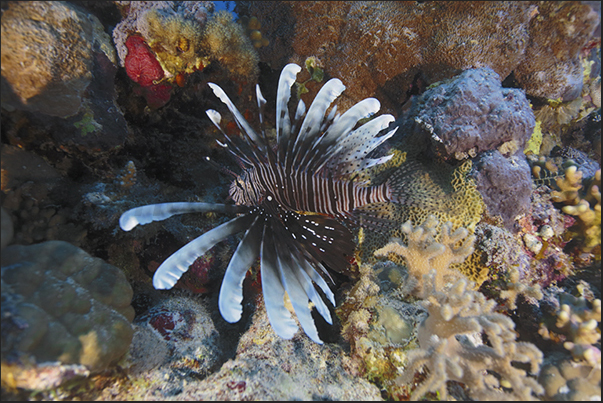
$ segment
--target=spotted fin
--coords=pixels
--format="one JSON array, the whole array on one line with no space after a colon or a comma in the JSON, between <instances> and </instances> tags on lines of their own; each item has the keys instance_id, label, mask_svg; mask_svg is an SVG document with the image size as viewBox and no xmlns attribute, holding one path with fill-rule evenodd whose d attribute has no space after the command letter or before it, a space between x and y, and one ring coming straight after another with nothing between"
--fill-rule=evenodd
<instances>
[{"instance_id":1,"label":"spotted fin","mask_svg":"<svg viewBox=\"0 0 603 403\"><path fill-rule=\"evenodd\" d=\"M353 235L345 226L335 219L325 215L311 214L301 214L293 212L286 212L282 218L285 226L291 234L304 248L305 252L312 256L316 262L320 263L337 272L343 272L349 265L350 261L353 257L355 245L353 241Z\"/></svg>"}]
</instances>

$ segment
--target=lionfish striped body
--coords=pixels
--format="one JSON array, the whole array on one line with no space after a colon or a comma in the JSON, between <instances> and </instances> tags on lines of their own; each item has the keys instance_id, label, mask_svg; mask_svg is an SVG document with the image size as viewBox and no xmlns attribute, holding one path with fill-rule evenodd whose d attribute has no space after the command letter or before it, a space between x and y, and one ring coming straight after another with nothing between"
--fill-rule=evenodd
<instances>
[{"instance_id":1,"label":"lionfish striped body","mask_svg":"<svg viewBox=\"0 0 603 403\"><path fill-rule=\"evenodd\" d=\"M121 228L128 231L137 225L165 219L173 215L189 212L210 212L239 213L237 217L209 231L186 245L167 259L154 274L153 285L159 289L171 288L194 261L217 243L238 232L246 231L226 270L219 296L219 309L226 321L237 322L242 314L242 285L247 271L259 256L263 295L270 323L277 334L288 340L299 330L283 302L286 292L305 333L317 343L322 343L311 315L310 300L328 323L332 323L330 312L315 286L335 305L334 296L322 275L329 277L327 269L341 271L347 267L355 247L352 234L345 224L353 221L352 213L358 208L370 203L391 201L395 199L388 185L364 187L352 179L357 171L385 162L390 158L365 158L369 152L394 134L395 130L377 137L394 119L392 115L381 115L354 129L360 119L367 118L379 110L380 104L374 97L363 100L341 115L336 115L336 105L326 117L328 108L345 88L339 79L331 79L323 86L307 111L301 99L292 122L288 106L291 95L291 88L301 68L293 63L283 69L278 84L276 114L276 146L271 146L263 129L263 110L265 102L258 85L256 90L261 128L258 134L248 123L219 86L209 83L215 95L228 107L241 131L242 138L230 138L220 127L221 117L216 110L208 110L207 115L224 136L226 143L217 142L232 153L244 170L232 183L230 193L235 205L200 203L168 203L139 207L125 212L120 219Z\"/></svg>"}]
</instances>

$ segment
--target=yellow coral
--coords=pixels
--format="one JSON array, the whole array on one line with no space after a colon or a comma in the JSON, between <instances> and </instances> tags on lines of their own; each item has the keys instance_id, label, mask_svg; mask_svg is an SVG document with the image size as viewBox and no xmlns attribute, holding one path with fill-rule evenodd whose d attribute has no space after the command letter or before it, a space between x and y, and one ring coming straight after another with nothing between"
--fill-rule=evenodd
<instances>
[{"instance_id":1,"label":"yellow coral","mask_svg":"<svg viewBox=\"0 0 603 403\"><path fill-rule=\"evenodd\" d=\"M259 57L248 37L246 36L242 26L234 21L232 15L226 11L220 11L213 16L207 23L203 39L203 47L208 54L210 59L219 61L229 72L236 76L243 78L251 82L255 81L259 72L258 67Z\"/></svg>"},{"instance_id":2,"label":"yellow coral","mask_svg":"<svg viewBox=\"0 0 603 403\"><path fill-rule=\"evenodd\" d=\"M200 51L203 30L197 21L173 15L167 16L162 14L157 10L150 10L143 15L149 32L145 32L147 42L154 51L161 66L169 80L174 80L179 73L191 73L198 69L203 68L204 64Z\"/></svg>"},{"instance_id":3,"label":"yellow coral","mask_svg":"<svg viewBox=\"0 0 603 403\"><path fill-rule=\"evenodd\" d=\"M531 153L537 155L539 154L543 138L541 128L541 121L536 121L533 133L525 147L524 151L525 155Z\"/></svg>"},{"instance_id":4,"label":"yellow coral","mask_svg":"<svg viewBox=\"0 0 603 403\"><path fill-rule=\"evenodd\" d=\"M381 217L392 223L403 223L410 220L416 226L423 224L431 214L438 220L433 237L436 241L441 241L442 223L451 222L449 231L453 232L460 228L465 228L469 235L473 233L484 209L484 204L481 196L477 190L474 181L467 175L472 167L472 161L468 160L451 172L448 166L433 165L428 167L423 166L411 174L412 177L406 185L409 202L404 204L384 203L373 207L378 210ZM398 224L389 230L379 231L363 231L363 236L358 255L358 259L363 262L369 262L374 259L373 252L382 247L392 238L399 238L403 242L407 240L407 235ZM453 266L479 285L486 279L487 270L481 263L481 256L479 252L475 252L471 257ZM393 166L404 169L407 154L394 151ZM401 257L390 256L395 263L403 263ZM373 178L382 176L381 171L372 174Z\"/></svg>"},{"instance_id":5,"label":"yellow coral","mask_svg":"<svg viewBox=\"0 0 603 403\"><path fill-rule=\"evenodd\" d=\"M570 166L565 171L565 178L561 178L557 179L557 184L561 191L552 191L552 197L555 202L562 202L567 205L562 208L563 212L577 217L580 234L584 239L582 249L587 252L591 251L596 247L601 244L601 195L600 191L601 181L601 169L597 170L586 191L586 195L582 198L579 191L582 187L582 172L577 170L576 166Z\"/></svg>"}]
</instances>

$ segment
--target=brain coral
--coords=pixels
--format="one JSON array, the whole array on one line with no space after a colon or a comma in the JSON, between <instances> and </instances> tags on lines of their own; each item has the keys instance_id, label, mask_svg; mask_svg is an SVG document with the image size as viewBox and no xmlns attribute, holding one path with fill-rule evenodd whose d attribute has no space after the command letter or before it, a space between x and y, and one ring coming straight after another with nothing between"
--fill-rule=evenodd
<instances>
[{"instance_id":1,"label":"brain coral","mask_svg":"<svg viewBox=\"0 0 603 403\"><path fill-rule=\"evenodd\" d=\"M522 80L528 93L538 89L545 90L535 95L555 98L562 94L578 96L581 89L570 86L577 84L562 73L574 74L573 67L578 61L577 52L585 45L597 25L598 19L589 6L575 2L465 2L443 1L421 2L324 2L285 1L281 2L250 2L248 12L261 22L264 36L270 40L271 46L259 49L260 58L276 69L290 62L301 63L309 56L319 57L327 75L345 78L350 82L347 91L351 104L369 95L375 95L383 102L386 109L395 108L403 101L416 76L421 73L429 83L450 77L461 70L489 66L503 79L522 66L521 76L532 81ZM557 66L559 71L543 70L542 66ZM547 30L552 30L551 38L547 36Z\"/></svg>"},{"instance_id":2,"label":"brain coral","mask_svg":"<svg viewBox=\"0 0 603 403\"><path fill-rule=\"evenodd\" d=\"M64 364L81 364L93 371L104 369L117 362L128 350L133 334L130 323L134 316L134 311L130 304L133 292L123 273L117 268L91 256L81 249L63 241L50 241L30 246L14 245L4 248L1 256L2 269L2 362L18 358L28 361L30 356L37 362L59 361Z\"/></svg>"}]
</instances>

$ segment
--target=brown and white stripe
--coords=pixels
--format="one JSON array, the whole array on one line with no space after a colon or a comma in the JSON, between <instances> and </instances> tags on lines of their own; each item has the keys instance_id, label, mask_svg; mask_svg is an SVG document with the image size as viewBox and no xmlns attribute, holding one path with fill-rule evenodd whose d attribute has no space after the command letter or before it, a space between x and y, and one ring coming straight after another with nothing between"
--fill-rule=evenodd
<instances>
[{"instance_id":1,"label":"brown and white stripe","mask_svg":"<svg viewBox=\"0 0 603 403\"><path fill-rule=\"evenodd\" d=\"M258 206L267 195L272 195L283 208L296 211L306 211L337 216L346 216L359 207L371 203L386 202L390 200L388 187L384 184L379 186L367 187L358 186L354 181L337 180L306 172L302 170L294 170L288 174L280 164L265 163L256 165L237 178L231 187L231 196L235 203L250 206Z\"/></svg>"}]
</instances>

